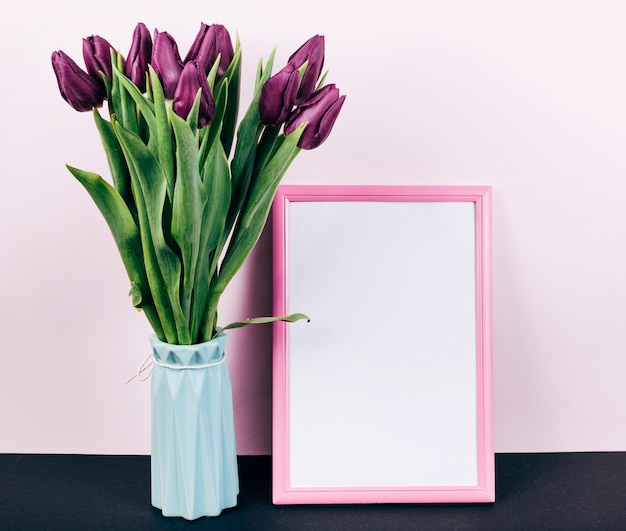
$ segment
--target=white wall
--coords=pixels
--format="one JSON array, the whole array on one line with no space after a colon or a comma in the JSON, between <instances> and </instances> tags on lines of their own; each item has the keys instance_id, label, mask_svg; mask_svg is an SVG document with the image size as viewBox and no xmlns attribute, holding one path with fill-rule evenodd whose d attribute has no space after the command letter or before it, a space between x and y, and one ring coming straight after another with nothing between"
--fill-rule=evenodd
<instances>
[{"instance_id":1,"label":"white wall","mask_svg":"<svg viewBox=\"0 0 626 531\"><path fill-rule=\"evenodd\" d=\"M245 60L243 100L247 103L256 63L278 45L277 66L311 34L326 34L328 76L349 96L331 138L317 151L300 154L284 181L291 183L390 184L492 184L494 209L493 239L496 450L500 452L626 450L626 207L626 32L626 4L621 1L404 1L339 3L329 0L306 3L278 0L211 3L181 0L175 4L112 1L99 10L82 3L61 0L48 5L13 4L0 21L1 76L0 267L0 452L149 454L149 384L124 384L149 353L149 327L127 299L128 283L107 227L87 195L63 167L65 163L106 174L106 165L90 115L76 113L60 99L50 64L50 53L60 48L80 60L82 37L99 33L126 52L136 21L174 34L185 52L202 22L220 22L240 34ZM229 362L234 382L239 454L270 453L271 329L249 328L231 333ZM266 236L224 298L223 322L271 312L271 240Z\"/></svg>"}]
</instances>

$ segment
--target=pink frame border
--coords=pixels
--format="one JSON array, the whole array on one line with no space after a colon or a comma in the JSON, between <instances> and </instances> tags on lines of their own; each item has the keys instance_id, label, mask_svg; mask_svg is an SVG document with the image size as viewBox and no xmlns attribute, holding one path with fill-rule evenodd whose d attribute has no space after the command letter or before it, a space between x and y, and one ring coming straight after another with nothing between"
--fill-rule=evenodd
<instances>
[{"instance_id":1,"label":"pink frame border","mask_svg":"<svg viewBox=\"0 0 626 531\"><path fill-rule=\"evenodd\" d=\"M495 498L495 483L493 419L493 390L491 274L491 186L336 186L314 185L280 185L273 204L274 273L274 315L290 314L287 280L288 264L288 207L290 202L348 201L425 202L473 202L475 206L476 247L477 385L477 441L478 481L475 487L433 487L418 485L413 487L321 488L294 488L289 485L289 445L288 404L289 325L281 322L274 323L273 393L273 503L280 504L397 503L434 503L493 502Z\"/></svg>"}]
</instances>

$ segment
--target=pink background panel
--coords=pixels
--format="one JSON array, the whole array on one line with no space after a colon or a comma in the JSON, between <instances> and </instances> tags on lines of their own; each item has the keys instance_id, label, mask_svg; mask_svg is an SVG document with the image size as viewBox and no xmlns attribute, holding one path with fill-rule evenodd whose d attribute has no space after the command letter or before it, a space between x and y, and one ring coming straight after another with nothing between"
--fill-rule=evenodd
<instances>
[{"instance_id":1,"label":"pink background panel","mask_svg":"<svg viewBox=\"0 0 626 531\"><path fill-rule=\"evenodd\" d=\"M626 208L626 157L626 64L624 60L626 5L622 0L501 2L497 0L399 1L368 4L355 16L353 3L317 0L316 8L283 0L267 0L262 11L254 0L210 4L196 0L180 0L175 18L169 3L109 1L107 10L77 10L75 1L63 0L48 4L11 3L0 20L0 45L11 52L3 57L3 111L0 210L0 336L3 342L0 376L0 452L128 454L149 454L149 385L125 383L150 353L146 320L131 307L128 281L108 229L91 200L65 169L65 163L106 175L108 170L91 115L74 112L59 95L50 63L51 51L61 49L81 63L83 37L98 33L126 53L137 21L175 36L182 54L190 47L201 22L220 22L239 35L243 46L242 108L249 102L258 60L277 46L276 69L311 35L325 34L328 76L348 97L331 136L318 150L301 153L286 174L284 184L383 185L492 185L493 194L493 306L495 451L504 452L626 451L626 387L623 382L626 371ZM242 454L271 453L272 330L264 326L233 331L228 342L228 361L233 381L238 451ZM224 295L220 316L222 323L272 313L272 250L270 225L247 264Z\"/></svg>"}]
</instances>

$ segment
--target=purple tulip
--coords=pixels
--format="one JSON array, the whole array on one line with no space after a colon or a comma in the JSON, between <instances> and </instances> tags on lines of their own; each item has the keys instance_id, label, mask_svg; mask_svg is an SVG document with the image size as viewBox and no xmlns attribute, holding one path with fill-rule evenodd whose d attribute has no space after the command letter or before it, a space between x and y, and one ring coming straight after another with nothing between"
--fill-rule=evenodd
<instances>
[{"instance_id":1,"label":"purple tulip","mask_svg":"<svg viewBox=\"0 0 626 531\"><path fill-rule=\"evenodd\" d=\"M194 60L198 61L204 68L207 75L215 62L219 54L221 54L217 75L217 79L223 77L234 56L234 52L230 35L226 28L223 25L217 24L208 25L201 22L201 27L184 60L185 63Z\"/></svg>"},{"instance_id":2,"label":"purple tulip","mask_svg":"<svg viewBox=\"0 0 626 531\"><path fill-rule=\"evenodd\" d=\"M86 72L81 69L70 57L61 51L52 52L52 65L54 70L61 95L74 109L81 112L90 111L95 107L99 107L102 103L105 97L104 90L97 81Z\"/></svg>"},{"instance_id":3,"label":"purple tulip","mask_svg":"<svg viewBox=\"0 0 626 531\"><path fill-rule=\"evenodd\" d=\"M199 89L201 89L201 95L198 119L198 127L202 128L211 122L215 114L215 104L213 96L209 87L206 75L202 66L196 61L191 61L185 65L173 98L173 109L176 114L182 118L186 119L192 107Z\"/></svg>"},{"instance_id":4,"label":"purple tulip","mask_svg":"<svg viewBox=\"0 0 626 531\"><path fill-rule=\"evenodd\" d=\"M155 28L155 33L152 52L152 65L162 84L165 97L170 99L173 98L184 65L180 57L177 45L173 37L166 32L159 33Z\"/></svg>"},{"instance_id":5,"label":"purple tulip","mask_svg":"<svg viewBox=\"0 0 626 531\"><path fill-rule=\"evenodd\" d=\"M83 39L83 56L88 73L104 88L104 82L99 72L103 72L110 81L112 75L111 50L114 47L105 39L97 35Z\"/></svg>"},{"instance_id":6,"label":"purple tulip","mask_svg":"<svg viewBox=\"0 0 626 531\"><path fill-rule=\"evenodd\" d=\"M150 63L152 52L152 41L150 33L146 26L140 22L137 25L134 31L131 45L125 65L125 74L143 93L146 88L146 73L148 69L148 63Z\"/></svg>"},{"instance_id":7,"label":"purple tulip","mask_svg":"<svg viewBox=\"0 0 626 531\"><path fill-rule=\"evenodd\" d=\"M323 143L329 135L345 100L345 95L340 97L338 88L333 84L323 87L315 92L292 113L285 124L285 135L289 135L302 124L306 124L305 130L299 140L298 146L303 149L314 149Z\"/></svg>"},{"instance_id":8,"label":"purple tulip","mask_svg":"<svg viewBox=\"0 0 626 531\"><path fill-rule=\"evenodd\" d=\"M286 120L294 106L297 97L300 75L298 69L288 65L280 71L268 79L262 88L259 103L259 110L261 122L265 125L276 126L282 124Z\"/></svg>"},{"instance_id":9,"label":"purple tulip","mask_svg":"<svg viewBox=\"0 0 626 531\"><path fill-rule=\"evenodd\" d=\"M298 92L297 103L302 102L312 94L315 89L323 67L324 61L324 51L325 45L324 36L316 35L304 43L300 48L290 56L288 63L298 69L308 60L308 63Z\"/></svg>"}]
</instances>

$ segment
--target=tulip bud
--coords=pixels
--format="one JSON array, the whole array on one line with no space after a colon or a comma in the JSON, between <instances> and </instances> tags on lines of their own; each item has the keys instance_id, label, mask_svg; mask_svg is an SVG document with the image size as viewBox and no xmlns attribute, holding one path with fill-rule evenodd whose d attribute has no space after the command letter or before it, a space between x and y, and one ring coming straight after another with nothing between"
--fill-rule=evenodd
<instances>
[{"instance_id":1,"label":"tulip bud","mask_svg":"<svg viewBox=\"0 0 626 531\"><path fill-rule=\"evenodd\" d=\"M140 22L137 25L134 31L131 45L126 62L125 69L126 76L143 92L146 90L146 73L151 59L152 51L152 41L150 33L146 26Z\"/></svg>"},{"instance_id":2,"label":"tulip bud","mask_svg":"<svg viewBox=\"0 0 626 531\"><path fill-rule=\"evenodd\" d=\"M185 64L192 60L198 61L205 70L205 74L208 74L220 53L221 55L217 75L217 79L223 77L234 56L234 52L230 35L226 28L223 25L217 24L208 25L201 22L201 27L184 60Z\"/></svg>"},{"instance_id":3,"label":"tulip bud","mask_svg":"<svg viewBox=\"0 0 626 531\"><path fill-rule=\"evenodd\" d=\"M301 149L314 149L324 142L329 135L345 100L345 96L339 96L339 90L333 85L326 85L314 93L293 112L285 124L285 135L289 135L302 124L307 124L298 144Z\"/></svg>"},{"instance_id":4,"label":"tulip bud","mask_svg":"<svg viewBox=\"0 0 626 531\"><path fill-rule=\"evenodd\" d=\"M288 63L298 69L308 60L308 63L299 88L297 99L297 103L304 101L315 89L323 67L324 61L324 49L325 45L324 36L316 35L307 41L289 57Z\"/></svg>"},{"instance_id":5,"label":"tulip bud","mask_svg":"<svg viewBox=\"0 0 626 531\"><path fill-rule=\"evenodd\" d=\"M86 72L81 69L71 58L61 51L52 52L52 65L54 70L61 95L74 109L81 112L90 111L95 107L99 107L102 103L105 96L104 91L95 79Z\"/></svg>"},{"instance_id":6,"label":"tulip bud","mask_svg":"<svg viewBox=\"0 0 626 531\"><path fill-rule=\"evenodd\" d=\"M265 125L277 126L285 122L295 103L298 90L300 76L299 71L289 64L286 67L268 79L262 88L259 103L259 110L261 122Z\"/></svg>"},{"instance_id":7,"label":"tulip bud","mask_svg":"<svg viewBox=\"0 0 626 531\"><path fill-rule=\"evenodd\" d=\"M152 52L152 65L162 84L165 97L171 99L173 97L184 65L180 57L177 45L173 37L166 32L159 33L156 29L155 33Z\"/></svg>"},{"instance_id":8,"label":"tulip bud","mask_svg":"<svg viewBox=\"0 0 626 531\"><path fill-rule=\"evenodd\" d=\"M88 73L104 88L104 82L99 72L103 72L110 81L112 76L111 49L114 47L105 39L97 35L83 39L83 56Z\"/></svg>"},{"instance_id":9,"label":"tulip bud","mask_svg":"<svg viewBox=\"0 0 626 531\"><path fill-rule=\"evenodd\" d=\"M173 98L173 109L176 114L182 118L186 119L194 103L198 90L201 89L200 104L198 118L198 127L202 128L211 122L215 114L215 104L214 99L208 84L207 77L202 66L196 61L191 61L186 64L181 74L180 79Z\"/></svg>"}]
</instances>

